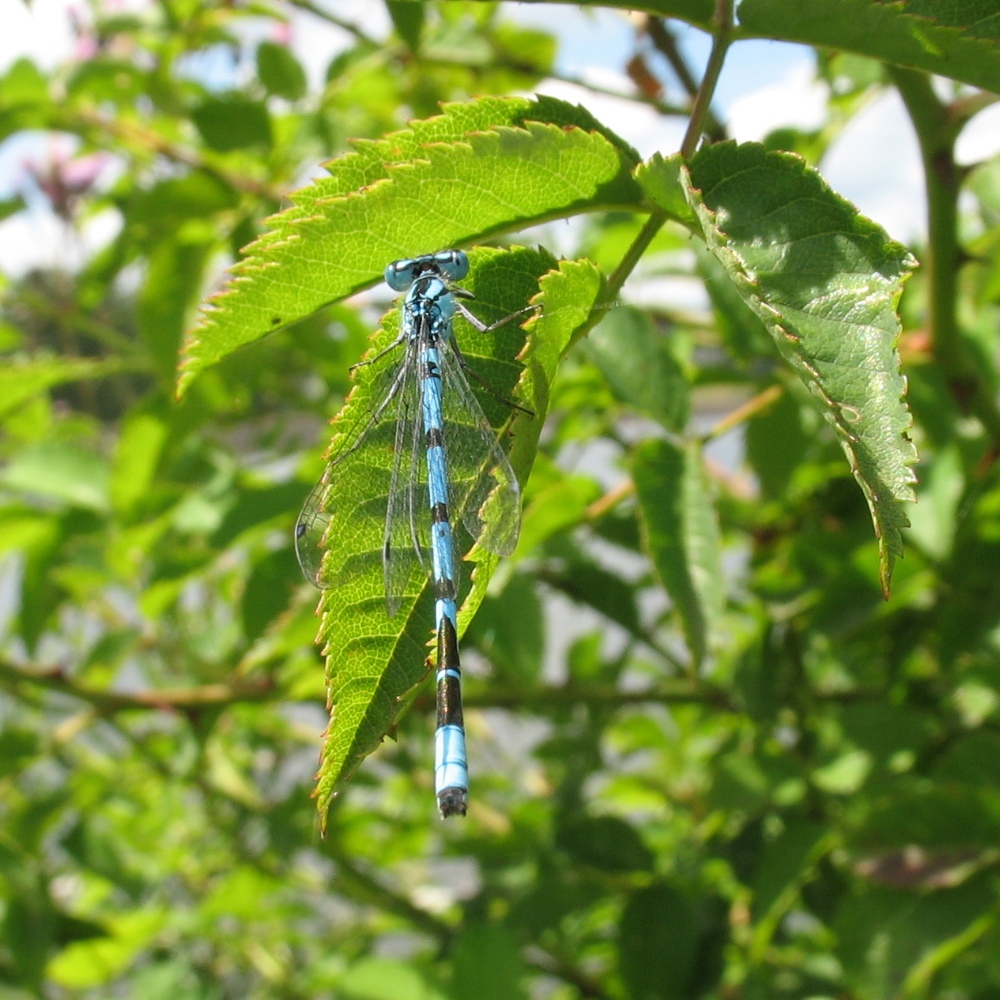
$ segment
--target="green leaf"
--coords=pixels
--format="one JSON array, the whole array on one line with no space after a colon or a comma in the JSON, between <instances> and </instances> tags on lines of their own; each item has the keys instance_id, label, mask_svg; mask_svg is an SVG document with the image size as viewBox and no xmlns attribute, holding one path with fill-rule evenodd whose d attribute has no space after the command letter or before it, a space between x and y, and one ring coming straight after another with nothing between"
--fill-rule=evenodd
<instances>
[{"instance_id":1,"label":"green leaf","mask_svg":"<svg viewBox=\"0 0 1000 1000\"><path fill-rule=\"evenodd\" d=\"M30 987L35 996L41 995L43 974L48 956L53 944L57 914L47 895L37 891L32 894L15 894L5 899L5 910L0 927L3 939L11 956L10 966L24 984Z\"/></svg>"},{"instance_id":2,"label":"green leaf","mask_svg":"<svg viewBox=\"0 0 1000 1000\"><path fill-rule=\"evenodd\" d=\"M658 885L638 891L630 896L621 920L619 952L620 973L630 1000L683 1000L690 996L689 983L694 972L698 938L697 916L686 895L672 886Z\"/></svg>"},{"instance_id":3,"label":"green leaf","mask_svg":"<svg viewBox=\"0 0 1000 1000\"><path fill-rule=\"evenodd\" d=\"M265 105L261 102L250 99L238 94L231 94L220 97L211 97L191 111L191 118L206 144L214 150L225 152L254 147L270 147L272 139L270 119Z\"/></svg>"},{"instance_id":4,"label":"green leaf","mask_svg":"<svg viewBox=\"0 0 1000 1000\"><path fill-rule=\"evenodd\" d=\"M740 28L747 34L797 42L870 56L880 61L950 77L1000 93L1000 23L994 3L981 0L912 0L885 2L866 0L826 0L821 4L804 4L791 0L744 0L739 7Z\"/></svg>"},{"instance_id":5,"label":"green leaf","mask_svg":"<svg viewBox=\"0 0 1000 1000\"><path fill-rule=\"evenodd\" d=\"M469 638L490 662L495 679L512 681L520 685L536 683L540 674L545 643L544 620L539 596L533 576L517 573L496 597L489 596L484 600L468 633Z\"/></svg>"},{"instance_id":6,"label":"green leaf","mask_svg":"<svg viewBox=\"0 0 1000 1000\"><path fill-rule=\"evenodd\" d=\"M786 391L770 406L755 415L747 424L746 433L747 456L760 483L762 495L769 499L779 499L786 495L793 475L805 456L812 439L803 423L801 402L791 393Z\"/></svg>"},{"instance_id":7,"label":"green leaf","mask_svg":"<svg viewBox=\"0 0 1000 1000\"><path fill-rule=\"evenodd\" d=\"M325 591L320 603L321 625L319 639L327 655L328 700L334 711L324 740L316 799L321 818L366 755L372 752L395 725L416 685L427 675L427 643L430 638L434 596L428 583L406 598L394 618L387 619L380 558L390 471L388 457L372 458L369 509L356 511L350 532L331 532L327 559L332 565L363 564L371 570L333 591ZM491 386L531 409L533 416L499 407L495 425L499 431L509 419L510 460L521 482L527 480L548 406L549 388L558 360L577 327L584 322L604 289L598 272L588 262L564 262L541 280L540 310L527 343L514 322L479 340L464 324L456 324L456 335L474 370L484 370L484 362L491 361L498 376L489 378ZM546 255L521 249L508 252L482 249L470 255L472 270L464 285L476 294L482 318L494 319L524 307L552 262ZM474 571L464 564L459 627L460 634L482 600L497 558L478 552ZM338 433L348 433L369 409L375 372L360 368L357 384L334 426ZM372 344L376 350L392 342L396 317L392 313ZM458 518L453 516L458 552L465 552ZM488 302L497 307L497 316L483 314L482 305ZM519 382L513 359L517 356L524 367Z\"/></svg>"},{"instance_id":8,"label":"green leaf","mask_svg":"<svg viewBox=\"0 0 1000 1000\"><path fill-rule=\"evenodd\" d=\"M0 733L0 777L13 777L36 760L41 749L40 735L32 729L23 728L7 725Z\"/></svg>"},{"instance_id":9,"label":"green leaf","mask_svg":"<svg viewBox=\"0 0 1000 1000\"><path fill-rule=\"evenodd\" d=\"M353 964L338 982L338 992L347 1000L447 1000L446 995L430 984L410 962L371 957L362 959Z\"/></svg>"},{"instance_id":10,"label":"green leaf","mask_svg":"<svg viewBox=\"0 0 1000 1000\"><path fill-rule=\"evenodd\" d=\"M23 210L27 204L22 195L17 195L12 197L0 200L0 222L1 222Z\"/></svg>"},{"instance_id":11,"label":"green leaf","mask_svg":"<svg viewBox=\"0 0 1000 1000\"><path fill-rule=\"evenodd\" d=\"M958 519L952 554L944 569L942 582L947 588L948 597L939 610L938 631L939 657L949 665L967 651L994 647L997 623L996 608L1000 599L1000 575L997 570L1000 553L1000 467L992 463L973 492L964 499L962 516Z\"/></svg>"},{"instance_id":12,"label":"green leaf","mask_svg":"<svg viewBox=\"0 0 1000 1000\"><path fill-rule=\"evenodd\" d=\"M182 227L190 228L190 222L221 214L237 206L238 200L234 190L214 175L203 170L195 170L181 177L169 177L133 193L124 209L129 236L145 249L174 240Z\"/></svg>"},{"instance_id":13,"label":"green leaf","mask_svg":"<svg viewBox=\"0 0 1000 1000\"><path fill-rule=\"evenodd\" d=\"M688 200L686 179L683 173L684 161L679 153L664 157L656 153L652 159L639 165L636 171L636 179L649 199L676 221L692 229L697 229L697 219Z\"/></svg>"},{"instance_id":14,"label":"green leaf","mask_svg":"<svg viewBox=\"0 0 1000 1000\"><path fill-rule=\"evenodd\" d=\"M839 911L833 928L838 942L837 955L852 995L873 1000L893 1000L900 997L935 996L928 979L953 956L959 954L989 930L995 922L995 891L990 878L982 877L954 889L924 894L878 887L849 894ZM990 997L989 988L978 996Z\"/></svg>"},{"instance_id":15,"label":"green leaf","mask_svg":"<svg viewBox=\"0 0 1000 1000\"><path fill-rule=\"evenodd\" d=\"M642 638L642 631L635 586L617 574L607 570L581 553L575 553L572 562L568 562L564 570L547 569L543 578L545 583L567 595L573 601L593 608L597 613L618 624L636 638Z\"/></svg>"},{"instance_id":16,"label":"green leaf","mask_svg":"<svg viewBox=\"0 0 1000 1000\"><path fill-rule=\"evenodd\" d=\"M702 149L690 162L689 195L710 251L718 258L750 307L762 318L784 358L819 400L824 414L836 430L869 506L879 542L881 586L887 595L895 559L902 554L901 529L908 524L903 504L913 500L915 450L906 434L912 420L902 400L905 388L896 345L900 325L894 310L906 273L915 265L909 253L827 187L820 176L794 155L768 152L759 144L724 143Z\"/></svg>"},{"instance_id":17,"label":"green leaf","mask_svg":"<svg viewBox=\"0 0 1000 1000\"><path fill-rule=\"evenodd\" d=\"M148 83L148 72L127 59L117 58L94 58L79 64L66 83L67 92L75 100L85 100L99 103L112 102L118 106L126 105L130 107L143 94Z\"/></svg>"},{"instance_id":18,"label":"green leaf","mask_svg":"<svg viewBox=\"0 0 1000 1000\"><path fill-rule=\"evenodd\" d=\"M781 920L797 900L802 886L809 878L819 857L832 847L831 836L825 824L793 818L779 836L767 845L756 871L753 885L754 893L753 899L754 931L753 950L760 960L769 946Z\"/></svg>"},{"instance_id":19,"label":"green leaf","mask_svg":"<svg viewBox=\"0 0 1000 1000\"><path fill-rule=\"evenodd\" d=\"M210 243L203 239L194 241L182 240L166 241L154 248L148 257L147 275L138 299L138 318L140 331L159 370L167 380L171 378L176 369L178 353L187 319L201 289L204 270L211 253Z\"/></svg>"},{"instance_id":20,"label":"green leaf","mask_svg":"<svg viewBox=\"0 0 1000 1000\"><path fill-rule=\"evenodd\" d=\"M557 845L572 856L575 864L587 864L607 872L654 871L655 857L634 828L618 817L610 816L581 816L558 828L556 839Z\"/></svg>"},{"instance_id":21,"label":"green leaf","mask_svg":"<svg viewBox=\"0 0 1000 1000\"><path fill-rule=\"evenodd\" d=\"M451 994L455 997L474 997L478 1000L519 1000L527 995L524 984L527 970L521 957L519 943L504 925L475 921L465 924L457 938L454 953L454 973Z\"/></svg>"},{"instance_id":22,"label":"green leaf","mask_svg":"<svg viewBox=\"0 0 1000 1000\"><path fill-rule=\"evenodd\" d=\"M267 554L255 562L247 583L241 606L241 615L244 633L249 643L261 636L275 618L287 609L295 586L301 581L301 575L292 552L288 549L282 549Z\"/></svg>"},{"instance_id":23,"label":"green leaf","mask_svg":"<svg viewBox=\"0 0 1000 1000\"><path fill-rule=\"evenodd\" d=\"M397 33L404 41L411 52L417 53L420 47L420 36L425 20L425 8L423 4L406 0L385 0L387 10Z\"/></svg>"},{"instance_id":24,"label":"green leaf","mask_svg":"<svg viewBox=\"0 0 1000 1000\"><path fill-rule=\"evenodd\" d=\"M290 101L297 101L305 95L307 88L307 80L303 68L287 46L277 44L273 42L265 41L260 43L257 50L257 69L261 82L269 93Z\"/></svg>"},{"instance_id":25,"label":"green leaf","mask_svg":"<svg viewBox=\"0 0 1000 1000\"><path fill-rule=\"evenodd\" d=\"M3 474L3 482L7 488L25 493L100 512L109 510L109 468L102 458L68 442L47 441L23 451L15 456Z\"/></svg>"},{"instance_id":26,"label":"green leaf","mask_svg":"<svg viewBox=\"0 0 1000 1000\"><path fill-rule=\"evenodd\" d=\"M935 767L935 777L948 782L964 783L972 787L987 785L996 791L1000 790L1000 734L988 732L973 732L957 740L948 750Z\"/></svg>"},{"instance_id":27,"label":"green leaf","mask_svg":"<svg viewBox=\"0 0 1000 1000\"><path fill-rule=\"evenodd\" d=\"M108 936L90 941L81 941L71 944L48 963L46 973L53 983L64 988L78 990L107 985L135 962L139 953L148 947L168 922L167 910L151 905L146 908L127 913L112 920Z\"/></svg>"},{"instance_id":28,"label":"green leaf","mask_svg":"<svg viewBox=\"0 0 1000 1000\"><path fill-rule=\"evenodd\" d=\"M742 361L751 361L770 350L770 338L764 323L746 302L722 265L706 246L694 242L697 270L711 301L715 323L721 338L736 358Z\"/></svg>"},{"instance_id":29,"label":"green leaf","mask_svg":"<svg viewBox=\"0 0 1000 1000\"><path fill-rule=\"evenodd\" d=\"M133 415L123 423L111 469L110 496L115 510L128 517L149 493L169 431L163 420L151 414L138 413Z\"/></svg>"},{"instance_id":30,"label":"green leaf","mask_svg":"<svg viewBox=\"0 0 1000 1000\"><path fill-rule=\"evenodd\" d=\"M688 420L688 392L687 382L663 335L658 331L647 313L631 307L612 308L584 342L586 352L596 363L617 398L658 421L669 430L679 432Z\"/></svg>"},{"instance_id":31,"label":"green leaf","mask_svg":"<svg viewBox=\"0 0 1000 1000\"><path fill-rule=\"evenodd\" d=\"M118 360L96 361L80 359L35 357L25 360L7 359L0 371L0 416L14 411L51 387L71 382L97 379L121 370Z\"/></svg>"},{"instance_id":32,"label":"green leaf","mask_svg":"<svg viewBox=\"0 0 1000 1000\"><path fill-rule=\"evenodd\" d=\"M24 104L45 103L48 98L48 84L45 77L31 60L23 57L14 61L0 80L0 109Z\"/></svg>"},{"instance_id":33,"label":"green leaf","mask_svg":"<svg viewBox=\"0 0 1000 1000\"><path fill-rule=\"evenodd\" d=\"M990 848L996 844L996 830L1000 821L1000 793L987 787L970 788L937 783L908 781L892 793L866 802L866 809L850 839L850 846L857 850L882 850L918 844L925 849Z\"/></svg>"},{"instance_id":34,"label":"green leaf","mask_svg":"<svg viewBox=\"0 0 1000 1000\"><path fill-rule=\"evenodd\" d=\"M724 606L725 588L722 575L719 531L699 449L693 445L684 449L664 439L644 442L635 452L632 471L641 510L646 548L662 583L680 616L688 647L696 663L701 663L708 651L711 637Z\"/></svg>"},{"instance_id":35,"label":"green leaf","mask_svg":"<svg viewBox=\"0 0 1000 1000\"><path fill-rule=\"evenodd\" d=\"M549 97L535 101L486 99L445 108L445 113L380 141L357 143L357 151L329 165L331 176L295 194L293 207L270 220L271 230L248 248L248 256L236 266L230 284L210 301L188 339L178 391L182 392L199 371L265 334L311 314L320 307L374 283L391 260L459 245L567 214L618 205L637 206L641 193L629 175L636 155L585 112Z\"/></svg>"}]
</instances>

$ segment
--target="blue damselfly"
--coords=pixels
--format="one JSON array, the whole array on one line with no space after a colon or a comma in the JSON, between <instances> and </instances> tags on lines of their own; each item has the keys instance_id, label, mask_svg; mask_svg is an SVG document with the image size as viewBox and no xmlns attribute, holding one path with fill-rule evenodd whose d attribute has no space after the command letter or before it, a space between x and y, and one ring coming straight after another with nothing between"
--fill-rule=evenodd
<instances>
[{"instance_id":1,"label":"blue damselfly","mask_svg":"<svg viewBox=\"0 0 1000 1000\"><path fill-rule=\"evenodd\" d=\"M488 325L470 313L462 302L473 294L453 284L469 274L469 260L463 251L449 250L389 264L384 280L396 291L405 291L399 335L394 342L361 365L373 365L402 348L400 364L387 364L375 376L369 411L336 441L323 476L306 500L295 527L295 547L305 577L322 589L344 585L359 569L346 561L335 567L326 566L322 556L332 536L351 531L360 510L370 511L372 470L391 462L381 554L387 612L395 615L418 562L432 582L435 596L437 711L435 786L441 816L465 814L469 797L457 629L458 562L452 527L457 517L480 547L501 556L512 553L519 532L520 488L514 472L469 383L469 375L483 384L470 367L452 335L456 312L482 333L490 333L530 308Z\"/></svg>"}]
</instances>

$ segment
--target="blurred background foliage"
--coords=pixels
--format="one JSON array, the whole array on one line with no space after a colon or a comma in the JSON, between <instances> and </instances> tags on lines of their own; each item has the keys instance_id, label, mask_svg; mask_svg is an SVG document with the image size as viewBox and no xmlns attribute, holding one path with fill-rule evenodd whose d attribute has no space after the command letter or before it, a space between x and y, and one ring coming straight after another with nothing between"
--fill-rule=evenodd
<instances>
[{"instance_id":1,"label":"blurred background foliage","mask_svg":"<svg viewBox=\"0 0 1000 1000\"><path fill-rule=\"evenodd\" d=\"M929 193L940 214L900 306L921 486L890 602L882 600L871 520L836 440L712 266L679 231L662 231L642 278L697 278L707 291L697 308L666 295L642 312L622 309L565 361L529 490L553 519L484 605L468 634L467 720L474 762L474 804L467 821L439 822L430 790L432 713L429 691L336 803L323 841L310 795L325 716L314 602L292 555L290 525L316 476L334 415L386 299L382 291L337 304L224 360L174 401L176 356L194 307L292 190L357 139L378 137L453 100L530 90L553 72L557 40L515 22L505 4L385 2L392 34L377 38L330 3L293 0L264 4L163 0L125 7L96 0L79 16L74 56L49 72L22 58L0 75L0 139L37 134L54 140L22 193L0 203L0 217L14 220L43 198L62 228L53 264L2 279L0 434L0 997L259 998L784 998L1000 997L1000 572L1000 420L996 420L1000 160L983 161ZM702 446L727 569L724 609L700 670L643 550L626 463L654 419ZM910 107L971 113L989 101L980 93L826 49L816 56L816 77L830 86L827 122L810 133L784 128L766 140L816 163L851 118L885 87L897 86ZM636 16L635 99L683 116L693 94L643 55L654 50L683 62L670 21ZM614 268L642 220L606 213L558 233L559 251ZM293 13L348 38L316 85L297 60L287 19ZM658 365L620 373L616 342L656 350ZM955 166L942 140L937 165Z\"/></svg>"}]
</instances>

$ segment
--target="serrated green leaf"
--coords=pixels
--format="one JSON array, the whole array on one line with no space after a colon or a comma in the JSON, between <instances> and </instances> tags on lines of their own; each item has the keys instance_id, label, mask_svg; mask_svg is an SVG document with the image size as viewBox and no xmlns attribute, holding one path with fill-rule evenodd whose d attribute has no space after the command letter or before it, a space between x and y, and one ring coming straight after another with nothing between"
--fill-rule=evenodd
<instances>
[{"instance_id":1,"label":"serrated green leaf","mask_svg":"<svg viewBox=\"0 0 1000 1000\"><path fill-rule=\"evenodd\" d=\"M886 62L950 77L1000 93L1000 22L994 2L980 0L897 0L893 2L874 2L870 0L825 0L820 4L805 4L792 0L744 0L739 7L740 28L747 34L861 54Z\"/></svg>"},{"instance_id":2,"label":"serrated green leaf","mask_svg":"<svg viewBox=\"0 0 1000 1000\"><path fill-rule=\"evenodd\" d=\"M887 595L895 559L902 554L901 529L909 524L902 503L913 500L915 449L906 434L912 420L903 401L905 384L896 347L900 326L894 309L903 281L914 263L910 254L826 185L819 174L794 155L767 151L758 144L723 143L703 149L690 161L689 195L709 248L725 268L746 302L763 320L783 356L820 401L824 415L835 428L870 508L879 544L882 587Z\"/></svg>"},{"instance_id":3,"label":"serrated green leaf","mask_svg":"<svg viewBox=\"0 0 1000 1000\"><path fill-rule=\"evenodd\" d=\"M293 207L270 220L271 230L248 248L248 257L236 266L230 284L207 304L199 325L189 336L178 391L182 392L197 373L243 345L373 283L391 260L458 245L563 215L615 205L636 207L642 194L630 175L636 154L581 109L547 97L536 101L487 99L447 107L444 114L379 141L357 143L357 151L330 165L331 176L295 194Z\"/></svg>"},{"instance_id":4,"label":"serrated green leaf","mask_svg":"<svg viewBox=\"0 0 1000 1000\"><path fill-rule=\"evenodd\" d=\"M697 219L688 202L685 179L682 175L683 159L679 153L664 158L657 152L652 158L638 167L635 174L636 180L650 199L673 219L692 228L697 228Z\"/></svg>"},{"instance_id":5,"label":"serrated green leaf","mask_svg":"<svg viewBox=\"0 0 1000 1000\"><path fill-rule=\"evenodd\" d=\"M316 791L321 818L364 758L374 750L395 725L415 687L427 674L427 644L431 634L434 595L429 585L406 597L393 619L386 617L382 570L377 557L381 550L389 476L388 457L372 466L371 505L367 512L356 511L351 531L328 539L330 560L338 566L349 560L372 568L334 591L325 591L320 603L321 624L319 639L327 659L328 700L333 709L324 744ZM548 406L550 383L562 352L603 291L600 275L588 262L560 262L558 270L545 274L554 263L547 255L522 249L508 252L482 249L471 254L472 273L462 284L477 295L477 310L485 319L497 318L482 311L487 302L502 316L523 307L540 284L540 311L526 344L524 332L513 323L482 339L461 323L455 333L474 370L485 370L485 362L492 362L490 386L531 409L532 416L517 411L513 417L505 407L495 407L497 432L509 420L510 460L521 482L527 480ZM461 634L483 597L498 557L477 552L474 567L461 563L464 584L460 591L459 630ZM368 409L375 373L364 367L335 428L346 434ZM375 350L392 342L394 317L392 313L372 344ZM463 539L459 518L452 516L458 552L467 553L468 535ZM514 357L524 366L519 379Z\"/></svg>"},{"instance_id":6,"label":"serrated green leaf","mask_svg":"<svg viewBox=\"0 0 1000 1000\"><path fill-rule=\"evenodd\" d=\"M649 440L635 451L632 471L642 515L645 543L658 575L680 616L688 647L696 663L700 663L708 651L711 636L723 608L725 593L721 564L719 532L699 449L693 445L683 448L664 440Z\"/></svg>"}]
</instances>

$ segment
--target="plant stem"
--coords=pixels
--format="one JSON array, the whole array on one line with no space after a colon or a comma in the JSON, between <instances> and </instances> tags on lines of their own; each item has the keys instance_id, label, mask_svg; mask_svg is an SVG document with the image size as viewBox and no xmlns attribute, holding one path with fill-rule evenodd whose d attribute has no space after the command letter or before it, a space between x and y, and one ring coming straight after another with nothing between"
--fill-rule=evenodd
<instances>
[{"instance_id":1,"label":"plant stem","mask_svg":"<svg viewBox=\"0 0 1000 1000\"><path fill-rule=\"evenodd\" d=\"M649 218L636 238L626 252L621 262L608 280L608 298L601 306L614 302L628 277L659 230L667 220L666 213L657 209L652 212Z\"/></svg>"},{"instance_id":2,"label":"plant stem","mask_svg":"<svg viewBox=\"0 0 1000 1000\"><path fill-rule=\"evenodd\" d=\"M699 90L698 84L677 45L677 40L662 19L650 16L647 20L646 31L657 50L665 57L685 91L692 100L696 98ZM708 108L705 114L705 132L711 136L714 141L720 141L726 138L724 127Z\"/></svg>"},{"instance_id":3,"label":"plant stem","mask_svg":"<svg viewBox=\"0 0 1000 1000\"><path fill-rule=\"evenodd\" d=\"M510 709L588 705L606 707L657 704L702 704L722 712L737 712L736 708L725 691L702 681L695 682L682 678L666 678L654 687L645 690L623 691L612 685L567 685L526 690L493 686L488 690L463 692L463 702L466 708L499 708ZM417 708L432 707L434 703L434 691L421 693L413 700Z\"/></svg>"},{"instance_id":4,"label":"plant stem","mask_svg":"<svg viewBox=\"0 0 1000 1000\"><path fill-rule=\"evenodd\" d=\"M656 234L668 219L667 213L655 208L647 220L639 234L630 246L616 269L608 280L606 294L596 299L586 320L574 332L567 349L587 335L608 309L613 306L623 285Z\"/></svg>"},{"instance_id":5,"label":"plant stem","mask_svg":"<svg viewBox=\"0 0 1000 1000\"><path fill-rule=\"evenodd\" d=\"M928 207L928 244L925 265L927 275L929 324L933 355L947 379L952 393L961 408L974 414L981 422L996 444L1000 445L1000 413L989 387L980 376L978 369L964 342L957 316L958 277L962 254L957 235L960 170L954 159L954 143L968 112L964 107L955 113L941 102L935 93L928 75L899 67L890 67L889 72L904 102L917 135L923 161Z\"/></svg>"},{"instance_id":6,"label":"plant stem","mask_svg":"<svg viewBox=\"0 0 1000 1000\"><path fill-rule=\"evenodd\" d=\"M81 683L61 670L30 671L0 660L0 685L15 693L24 688L45 688L86 702L102 715L108 715L127 710L148 710L181 711L251 701L264 701L276 699L278 694L269 678L257 682L219 683L193 687L142 691L129 694L96 688Z\"/></svg>"},{"instance_id":7,"label":"plant stem","mask_svg":"<svg viewBox=\"0 0 1000 1000\"><path fill-rule=\"evenodd\" d=\"M158 154L169 160L210 174L235 190L270 201L280 202L286 192L266 181L260 181L215 163L210 153L202 153L168 140L154 130L134 121L117 119L95 111L79 109L69 114L56 116L54 125L85 136L93 130L98 137L111 136L121 141L123 145L147 153Z\"/></svg>"},{"instance_id":8,"label":"plant stem","mask_svg":"<svg viewBox=\"0 0 1000 1000\"><path fill-rule=\"evenodd\" d=\"M703 444L720 436L759 413L765 411L779 399L785 390L782 385L772 385L737 407L720 420L711 428L700 437Z\"/></svg>"},{"instance_id":9,"label":"plant stem","mask_svg":"<svg viewBox=\"0 0 1000 1000\"><path fill-rule=\"evenodd\" d=\"M372 48L377 48L384 43L367 34L353 22L335 15L319 4L311 2L311 0L287 0L289 5L306 12L352 35L356 41Z\"/></svg>"},{"instance_id":10,"label":"plant stem","mask_svg":"<svg viewBox=\"0 0 1000 1000\"><path fill-rule=\"evenodd\" d=\"M711 114L710 105L719 78L726 53L730 44L733 25L733 0L717 0L714 21L714 36L712 49L701 84L695 97L687 132L682 143L680 151L685 160L690 158L696 150L698 142L706 128Z\"/></svg>"}]
</instances>

